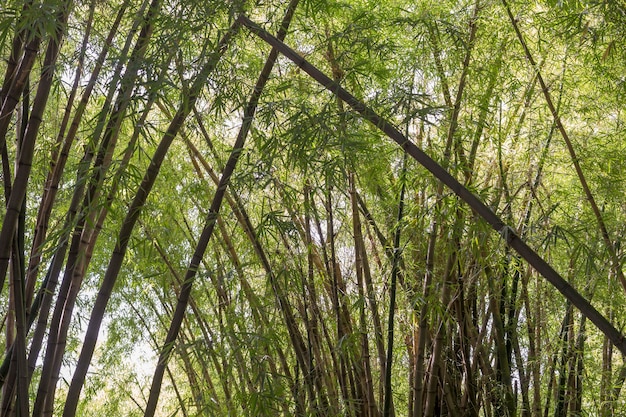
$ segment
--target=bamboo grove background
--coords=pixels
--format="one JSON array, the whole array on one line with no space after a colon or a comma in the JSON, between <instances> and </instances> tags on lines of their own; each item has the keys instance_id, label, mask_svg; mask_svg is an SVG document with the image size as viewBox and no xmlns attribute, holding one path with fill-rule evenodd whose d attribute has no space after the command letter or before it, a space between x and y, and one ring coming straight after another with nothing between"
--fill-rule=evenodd
<instances>
[{"instance_id":1,"label":"bamboo grove background","mask_svg":"<svg viewBox=\"0 0 626 417\"><path fill-rule=\"evenodd\" d=\"M495 232L462 201L383 134L240 23L243 14L282 41L393 124L495 212L621 332L625 333L623 260L625 159L624 133L626 5L619 1L371 1L295 0L284 2L9 0L0 6L0 143L3 191L0 267L3 360L0 366L1 416L262 416L617 416L626 413L623 390L626 366L621 352L586 317L506 245L507 237Z\"/></svg>"}]
</instances>

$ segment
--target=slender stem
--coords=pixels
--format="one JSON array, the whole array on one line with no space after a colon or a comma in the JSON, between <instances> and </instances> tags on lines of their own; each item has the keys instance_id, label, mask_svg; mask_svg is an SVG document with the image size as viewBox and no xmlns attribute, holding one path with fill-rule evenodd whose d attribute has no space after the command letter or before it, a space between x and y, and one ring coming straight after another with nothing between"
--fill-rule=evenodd
<instances>
[{"instance_id":1,"label":"slender stem","mask_svg":"<svg viewBox=\"0 0 626 417\"><path fill-rule=\"evenodd\" d=\"M181 288L178 300L166 338L160 353L158 362L154 374L144 417L151 417L155 414L161 387L162 380L165 369L170 357L181 326L185 311L190 299L192 286L200 263L209 244L230 179L233 174L242 151L255 114L258 103L278 56L277 48L272 48L255 86L244 112L243 121L234 145L223 171L207 216L205 225L191 260ZM277 36L282 39L286 36L287 30L297 6L298 0L292 0L287 9ZM237 20L230 32L237 30L240 22Z\"/></svg>"},{"instance_id":2,"label":"slender stem","mask_svg":"<svg viewBox=\"0 0 626 417\"><path fill-rule=\"evenodd\" d=\"M390 417L392 414L392 370L395 314L396 304L396 292L399 267L399 262L401 255L400 242L404 209L404 203L406 184L407 154L404 152L403 161L403 165L400 177L401 185L401 189L399 199L396 228L394 235L393 247L394 253L392 264L390 288L389 315L388 321L387 344L387 353L385 371L386 369L385 382L385 392L383 414L384 417Z\"/></svg>"}]
</instances>

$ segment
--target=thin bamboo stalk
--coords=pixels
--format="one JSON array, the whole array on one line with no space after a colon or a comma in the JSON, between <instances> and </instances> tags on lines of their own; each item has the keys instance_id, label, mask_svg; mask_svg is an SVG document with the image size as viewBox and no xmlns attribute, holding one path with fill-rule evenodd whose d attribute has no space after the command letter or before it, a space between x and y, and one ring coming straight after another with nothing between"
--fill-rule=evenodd
<instances>
[{"instance_id":1,"label":"thin bamboo stalk","mask_svg":"<svg viewBox=\"0 0 626 417\"><path fill-rule=\"evenodd\" d=\"M16 229L21 206L25 197L31 171L35 145L44 112L52 85L54 69L63 36L65 32L72 1L68 0L60 4L57 16L58 20L54 35L47 47L42 71L33 103L27 129L24 136L20 151L19 160L10 196L7 202L5 215L0 232L0 293L4 285L10 254L11 241ZM11 119L10 115L15 108L29 77L38 47L41 38L36 37L30 42L37 44L28 46L17 71L16 77L2 107L0 114L0 148L5 146L6 132Z\"/></svg>"},{"instance_id":2,"label":"thin bamboo stalk","mask_svg":"<svg viewBox=\"0 0 626 417\"><path fill-rule=\"evenodd\" d=\"M87 84L84 90L67 133L65 132L73 103L82 72L84 54L88 43L93 12L87 23L87 27L76 72L74 83L57 137L57 146L63 142L60 152L58 152L56 145L50 160L50 170L47 177L37 216L26 279L27 283L26 299L29 304L32 298L41 259L43 243L46 237L52 208L69 153L71 147L77 134L80 121L87 107L88 102L107 55L112 42L127 7L127 0L120 8L98 57ZM115 74L122 70L120 64ZM134 23L138 26L139 20Z\"/></svg>"},{"instance_id":3,"label":"thin bamboo stalk","mask_svg":"<svg viewBox=\"0 0 626 417\"><path fill-rule=\"evenodd\" d=\"M225 166L207 216L205 226L200 237L187 271L179 297L177 307L172 318L166 339L161 350L158 363L154 373L148 404L144 416L149 417L154 416L160 392L164 368L170 356L172 346L177 337L195 278L197 269L212 236L222 202L231 177L235 169L247 137L261 94L274 66L278 53L277 48L272 48L244 111L243 121L233 148ZM299 0L292 0L288 6L278 33L278 39L284 39ZM238 21L232 29L238 30ZM287 323L289 328L291 323Z\"/></svg>"}]
</instances>

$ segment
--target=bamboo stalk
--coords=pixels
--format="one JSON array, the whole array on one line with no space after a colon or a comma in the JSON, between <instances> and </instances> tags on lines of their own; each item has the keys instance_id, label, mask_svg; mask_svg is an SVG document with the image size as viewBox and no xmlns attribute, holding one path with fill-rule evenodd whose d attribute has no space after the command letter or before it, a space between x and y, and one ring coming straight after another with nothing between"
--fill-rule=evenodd
<instances>
[{"instance_id":1,"label":"bamboo stalk","mask_svg":"<svg viewBox=\"0 0 626 417\"><path fill-rule=\"evenodd\" d=\"M611 259L612 264L617 266L622 264L618 258L616 249L612 241L602 215L588 184L580 164L579 159L567 132L565 129L558 111L552 100L550 90L545 82L533 57L524 39L517 22L506 0L501 0L504 6L520 43L530 64L535 71L547 104L552 115L556 126L564 140L569 153L571 161L574 167L585 195L591 207L595 217L607 250ZM625 292L626 290L626 278L621 268L617 267L617 276Z\"/></svg>"},{"instance_id":2,"label":"bamboo stalk","mask_svg":"<svg viewBox=\"0 0 626 417\"><path fill-rule=\"evenodd\" d=\"M82 71L82 64L85 49L88 43L90 30L87 29L81 50L74 83L57 137L57 146L63 142L60 153L55 146L50 162L50 170L44 186L44 190L39 207L37 216L26 279L27 283L26 297L28 304L32 298L41 259L43 244L46 238L50 215L69 152L78 131L79 124L86 109L90 97L124 13L128 2L127 0L120 8L107 37L104 45L97 59L89 80L84 90L67 133L65 135L65 129L69 119L71 109ZM121 60L114 73L118 75L121 70ZM131 37L129 35L127 44L129 47ZM139 20L134 24L138 26ZM129 32L134 33L134 29Z\"/></svg>"}]
</instances>

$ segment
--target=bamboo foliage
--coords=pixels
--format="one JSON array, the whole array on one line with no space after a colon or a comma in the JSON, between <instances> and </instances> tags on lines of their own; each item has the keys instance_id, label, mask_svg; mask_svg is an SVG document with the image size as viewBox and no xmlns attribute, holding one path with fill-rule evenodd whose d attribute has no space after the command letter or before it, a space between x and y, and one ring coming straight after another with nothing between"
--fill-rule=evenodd
<instances>
[{"instance_id":1,"label":"bamboo foliage","mask_svg":"<svg viewBox=\"0 0 626 417\"><path fill-rule=\"evenodd\" d=\"M624 409L624 301L621 242L623 231L623 47L624 7L604 2L428 1L419 3L314 1L268 2L136 1L90 2L10 0L0 7L0 71L4 71L0 100L0 150L4 201L0 237L0 309L5 340L0 375L2 416L102 415L471 416L619 415Z\"/></svg>"}]
</instances>

